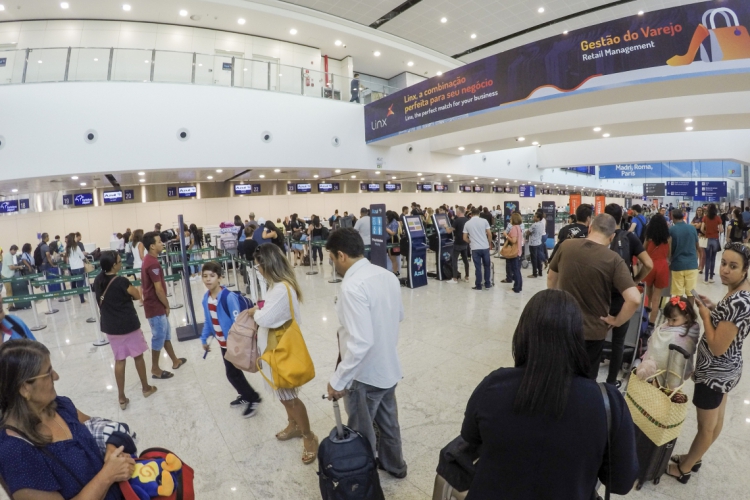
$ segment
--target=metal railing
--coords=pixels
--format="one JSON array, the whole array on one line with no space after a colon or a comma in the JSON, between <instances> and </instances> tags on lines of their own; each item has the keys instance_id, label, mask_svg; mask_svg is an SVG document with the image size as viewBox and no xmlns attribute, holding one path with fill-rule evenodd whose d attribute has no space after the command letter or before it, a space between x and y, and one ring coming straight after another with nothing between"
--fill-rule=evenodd
<instances>
[{"instance_id":1,"label":"metal railing","mask_svg":"<svg viewBox=\"0 0 750 500\"><path fill-rule=\"evenodd\" d=\"M145 49L64 47L60 48L39 48L0 50L0 85L51 82L113 82L175 83L257 89L345 101L351 101L352 78L300 67L281 64L277 59L249 59L229 55ZM368 89L360 82L360 104L367 104L401 89L385 85L373 85Z\"/></svg>"}]
</instances>

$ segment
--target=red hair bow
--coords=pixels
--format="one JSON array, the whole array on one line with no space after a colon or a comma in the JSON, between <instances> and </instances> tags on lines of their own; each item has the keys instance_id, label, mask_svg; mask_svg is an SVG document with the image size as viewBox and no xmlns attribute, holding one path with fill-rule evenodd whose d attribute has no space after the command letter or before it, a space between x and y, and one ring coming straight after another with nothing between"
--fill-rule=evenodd
<instances>
[{"instance_id":1,"label":"red hair bow","mask_svg":"<svg viewBox=\"0 0 750 500\"><path fill-rule=\"evenodd\" d=\"M675 305L678 306L683 312L686 308L686 304L685 302L681 300L681 298L677 296L673 296L670 300L671 305Z\"/></svg>"}]
</instances>

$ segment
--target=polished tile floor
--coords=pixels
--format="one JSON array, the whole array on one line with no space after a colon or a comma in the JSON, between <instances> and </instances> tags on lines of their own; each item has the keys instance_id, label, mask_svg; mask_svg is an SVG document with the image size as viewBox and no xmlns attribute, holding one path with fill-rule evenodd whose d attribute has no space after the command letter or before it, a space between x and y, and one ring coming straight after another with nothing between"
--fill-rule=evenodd
<instances>
[{"instance_id":1,"label":"polished tile floor","mask_svg":"<svg viewBox=\"0 0 750 500\"><path fill-rule=\"evenodd\" d=\"M245 420L227 406L236 395L226 380L218 349L204 359L199 340L174 344L178 355L190 361L171 380L154 381L160 391L147 400L142 399L133 363L128 363L126 387L132 404L125 412L119 409L113 371L113 357L109 346L94 348L98 325L84 322L91 316L90 307L73 300L55 304L61 312L39 318L49 326L36 334L51 350L53 366L61 376L56 385L58 394L70 397L82 412L128 423L139 435L139 449L156 446L173 450L196 470L195 488L198 499L278 499L291 500L320 498L315 466L300 463L302 441L278 442L273 435L286 425L285 412L280 404L268 398L254 418ZM498 286L490 291L474 292L468 283L452 285L431 280L426 287L413 290L402 288L406 317L401 326L399 349L405 376L397 391L405 457L410 471L403 481L380 475L387 499L430 499L440 448L459 434L466 402L477 384L496 367L512 366L511 339L519 316L530 296L546 287L543 279L524 279L524 292L516 295L498 281L503 279L504 262L495 259ZM730 395L723 434L705 457L703 469L685 486L666 476L659 485L646 484L640 492L632 491L629 497L660 500L693 498L708 499L737 499L750 497L750 477L745 475L750 459L750 374L746 376ZM337 358L335 296L340 285L331 283L329 266L319 274L309 277L301 267L296 270L305 294L302 310L302 328L316 366L317 377L301 390L315 433L322 438L334 427L332 404L321 399ZM696 430L693 405L676 452L685 453ZM724 291L720 284L699 285L699 290L718 300ZM203 316L199 301L205 289L200 282L191 285L200 322ZM183 322L185 308L175 310L169 319L175 327ZM247 375L252 385L259 390L263 384L260 375ZM141 308L137 307L147 340L151 337ZM29 310L18 315L31 324L34 318Z\"/></svg>"}]
</instances>

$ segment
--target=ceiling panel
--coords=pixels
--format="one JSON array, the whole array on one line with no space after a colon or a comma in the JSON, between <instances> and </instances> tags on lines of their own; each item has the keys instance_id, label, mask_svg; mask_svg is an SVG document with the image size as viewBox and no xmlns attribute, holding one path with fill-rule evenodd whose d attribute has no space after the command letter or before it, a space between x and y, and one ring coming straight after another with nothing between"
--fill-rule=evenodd
<instances>
[{"instance_id":1,"label":"ceiling panel","mask_svg":"<svg viewBox=\"0 0 750 500\"><path fill-rule=\"evenodd\" d=\"M281 0L285 3L289 3L308 8L329 14L362 24L369 25L401 4L404 0Z\"/></svg>"}]
</instances>

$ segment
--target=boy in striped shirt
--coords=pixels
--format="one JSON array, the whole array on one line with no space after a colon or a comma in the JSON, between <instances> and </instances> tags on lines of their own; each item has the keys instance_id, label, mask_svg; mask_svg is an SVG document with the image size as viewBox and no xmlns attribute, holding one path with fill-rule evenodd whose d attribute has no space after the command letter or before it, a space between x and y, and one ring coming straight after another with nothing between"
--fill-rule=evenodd
<instances>
[{"instance_id":1,"label":"boy in striped shirt","mask_svg":"<svg viewBox=\"0 0 750 500\"><path fill-rule=\"evenodd\" d=\"M219 344L223 358L226 354L226 341L231 327L240 311L240 304L236 295L225 288L220 283L223 269L219 263L209 262L202 266L202 280L208 290L202 301L205 320L201 340L205 351L210 352L210 347L207 342L210 336L214 336ZM259 394L252 388L246 379L244 373L227 360L223 359L225 367L227 379L238 393L238 397L229 404L231 408L243 409L243 418L249 418L254 416L261 401Z\"/></svg>"}]
</instances>

